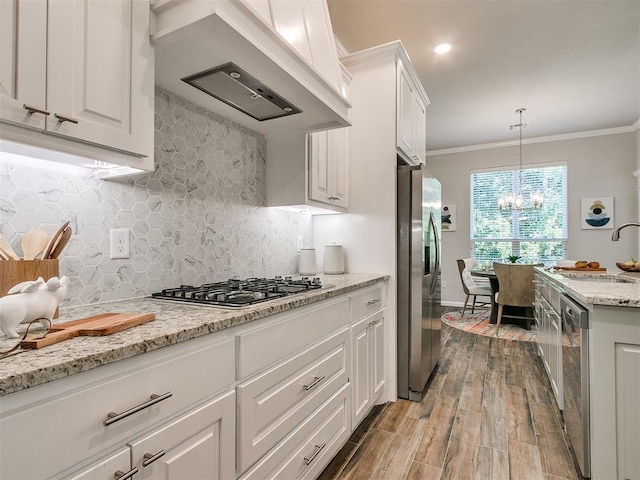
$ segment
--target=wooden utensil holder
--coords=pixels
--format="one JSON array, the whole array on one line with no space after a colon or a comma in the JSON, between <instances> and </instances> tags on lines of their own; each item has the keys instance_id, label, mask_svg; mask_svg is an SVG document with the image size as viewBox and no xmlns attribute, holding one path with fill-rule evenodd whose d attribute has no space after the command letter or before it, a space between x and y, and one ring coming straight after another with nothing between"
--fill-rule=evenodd
<instances>
[{"instance_id":1,"label":"wooden utensil holder","mask_svg":"<svg viewBox=\"0 0 640 480\"><path fill-rule=\"evenodd\" d=\"M46 281L53 277L59 276L59 259L46 259L44 260L12 260L0 261L0 297L5 296L10 288L24 281L34 281L41 277ZM58 317L57 309L54 318Z\"/></svg>"}]
</instances>

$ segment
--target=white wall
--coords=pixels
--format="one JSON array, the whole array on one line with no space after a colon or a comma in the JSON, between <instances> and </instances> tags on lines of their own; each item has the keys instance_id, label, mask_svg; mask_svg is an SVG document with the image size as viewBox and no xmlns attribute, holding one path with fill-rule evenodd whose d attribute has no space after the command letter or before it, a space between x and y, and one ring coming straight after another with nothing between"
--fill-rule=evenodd
<instances>
[{"instance_id":1,"label":"white wall","mask_svg":"<svg viewBox=\"0 0 640 480\"><path fill-rule=\"evenodd\" d=\"M638 219L638 191L633 173L637 169L639 137L637 133L620 134L524 145L523 150L524 165L563 162L567 162L568 186L568 256L573 259L596 260L613 272L619 271L615 265L616 261L640 257L638 235L640 229L630 228L624 230L619 242L613 244L610 239L612 230L581 230L580 202L582 197L603 196L613 196L615 208L615 225ZM453 232L443 232L443 280L447 286L442 291L443 304L457 304L465 299L460 283L456 259L470 256L470 223L469 212L470 196L469 171L477 169L518 165L518 146L507 147L431 156L427 160L428 169L442 182L442 200L444 204L455 204L457 209L457 230Z\"/></svg>"}]
</instances>

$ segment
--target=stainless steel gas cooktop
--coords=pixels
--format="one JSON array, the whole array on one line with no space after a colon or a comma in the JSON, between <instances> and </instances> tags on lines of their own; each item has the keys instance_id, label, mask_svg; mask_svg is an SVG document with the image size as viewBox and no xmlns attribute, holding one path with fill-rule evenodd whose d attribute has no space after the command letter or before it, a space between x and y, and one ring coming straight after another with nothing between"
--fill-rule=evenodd
<instances>
[{"instance_id":1,"label":"stainless steel gas cooktop","mask_svg":"<svg viewBox=\"0 0 640 480\"><path fill-rule=\"evenodd\" d=\"M176 288L164 289L160 292L152 293L152 298L173 301L229 308L237 308L256 304L271 300L303 293L323 288L320 278L316 277L312 278L306 277L297 278L277 276L273 278L262 278L230 279L226 281L195 286L182 285Z\"/></svg>"}]
</instances>

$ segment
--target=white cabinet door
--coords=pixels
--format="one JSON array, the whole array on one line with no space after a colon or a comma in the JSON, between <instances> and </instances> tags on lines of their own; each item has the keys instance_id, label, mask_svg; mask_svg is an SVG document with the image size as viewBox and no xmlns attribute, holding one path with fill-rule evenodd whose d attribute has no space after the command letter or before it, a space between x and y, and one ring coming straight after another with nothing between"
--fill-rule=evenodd
<instances>
[{"instance_id":1,"label":"white cabinet door","mask_svg":"<svg viewBox=\"0 0 640 480\"><path fill-rule=\"evenodd\" d=\"M551 309L549 317L549 364L551 385L555 396L559 410L564 410L562 388L563 388L562 379L562 327L561 318L555 310Z\"/></svg>"},{"instance_id":2,"label":"white cabinet door","mask_svg":"<svg viewBox=\"0 0 640 480\"><path fill-rule=\"evenodd\" d=\"M397 60L397 67L397 130L396 134L397 148L401 150L409 159L413 156L414 146L414 125L414 116L413 112L414 104L414 86L401 61Z\"/></svg>"},{"instance_id":3,"label":"white cabinet door","mask_svg":"<svg viewBox=\"0 0 640 480\"><path fill-rule=\"evenodd\" d=\"M235 392L230 392L195 409L138 440L130 443L133 464L140 472L133 478L142 479L181 480L188 479L215 479L226 480L235 478Z\"/></svg>"},{"instance_id":4,"label":"white cabinet door","mask_svg":"<svg viewBox=\"0 0 640 480\"><path fill-rule=\"evenodd\" d=\"M353 361L352 378L353 391L352 392L353 412L352 425L355 427L363 420L371 406L371 378L370 359L371 355L370 351L371 347L369 322L369 318L365 318L351 327L352 337L352 357Z\"/></svg>"},{"instance_id":5,"label":"white cabinet door","mask_svg":"<svg viewBox=\"0 0 640 480\"><path fill-rule=\"evenodd\" d=\"M385 336L384 313L382 312L372 318L370 326L372 347L371 352L372 356L371 361L372 400L374 403L385 390L386 381L385 368L386 363L385 354Z\"/></svg>"},{"instance_id":6,"label":"white cabinet door","mask_svg":"<svg viewBox=\"0 0 640 480\"><path fill-rule=\"evenodd\" d=\"M348 195L347 191L348 179L348 155L347 150L348 132L345 128L309 133L309 157L308 161L309 175L309 198L316 201L347 208L348 204Z\"/></svg>"},{"instance_id":7,"label":"white cabinet door","mask_svg":"<svg viewBox=\"0 0 640 480\"><path fill-rule=\"evenodd\" d=\"M414 115L414 157L416 158L416 162L425 164L426 158L426 105L420 96L416 94L414 98L414 107L413 111Z\"/></svg>"},{"instance_id":8,"label":"white cabinet door","mask_svg":"<svg viewBox=\"0 0 640 480\"><path fill-rule=\"evenodd\" d=\"M330 166L331 193L333 198L332 204L346 208L348 207L348 135L349 131L348 128L333 129L328 132L328 143Z\"/></svg>"},{"instance_id":9,"label":"white cabinet door","mask_svg":"<svg viewBox=\"0 0 640 480\"><path fill-rule=\"evenodd\" d=\"M640 382L638 376L640 369L640 345L618 343L615 347L616 382L615 393L617 414L616 419L617 426L618 464L618 478L633 480L640 480L640 457L638 449L638 439L640 439L640 410L639 406L640 392Z\"/></svg>"},{"instance_id":10,"label":"white cabinet door","mask_svg":"<svg viewBox=\"0 0 640 480\"><path fill-rule=\"evenodd\" d=\"M124 474L132 473L134 476L131 478L138 478L130 467L130 449L127 447L123 447L115 453L83 470L69 476L65 477L65 480L112 480L116 479Z\"/></svg>"},{"instance_id":11,"label":"white cabinet door","mask_svg":"<svg viewBox=\"0 0 640 480\"><path fill-rule=\"evenodd\" d=\"M153 64L148 37L149 14L148 3L138 0L49 0L47 91L47 108L52 114L47 120L47 130L54 133L142 155L148 155L153 139L149 132L153 127L152 115L147 114L153 107L153 89L148 79L153 79Z\"/></svg>"},{"instance_id":12,"label":"white cabinet door","mask_svg":"<svg viewBox=\"0 0 640 480\"><path fill-rule=\"evenodd\" d=\"M47 0L1 0L0 5L0 119L22 125L40 129L45 129L45 115L41 113L29 113L23 105L46 111L46 96L45 92L46 64L47 6Z\"/></svg>"}]
</instances>

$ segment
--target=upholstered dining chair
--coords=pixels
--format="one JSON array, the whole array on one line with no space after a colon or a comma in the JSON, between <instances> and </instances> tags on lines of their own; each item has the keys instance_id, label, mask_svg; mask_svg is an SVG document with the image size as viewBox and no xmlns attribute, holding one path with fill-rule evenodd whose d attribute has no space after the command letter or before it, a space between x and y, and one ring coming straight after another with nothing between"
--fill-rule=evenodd
<instances>
[{"instance_id":1,"label":"upholstered dining chair","mask_svg":"<svg viewBox=\"0 0 640 480\"><path fill-rule=\"evenodd\" d=\"M473 296L471 311L473 314L476 304L477 296L486 296L490 298L492 294L491 289L488 285L477 285L469 271L477 266L477 261L472 258L467 258L465 259L457 259L457 262L463 289L466 295L463 311L461 316L464 316L468 301L470 296ZM481 301L477 304L484 306L488 305L491 301Z\"/></svg>"},{"instance_id":2,"label":"upholstered dining chair","mask_svg":"<svg viewBox=\"0 0 640 480\"><path fill-rule=\"evenodd\" d=\"M496 297L496 302L498 305L498 310L495 335L498 337L501 323L505 306L522 307L516 314L503 315L509 318L525 320L529 323L534 320L533 313L533 305L535 296L534 277L534 265L528 264L510 264L493 262L493 268L499 283L499 290Z\"/></svg>"}]
</instances>

